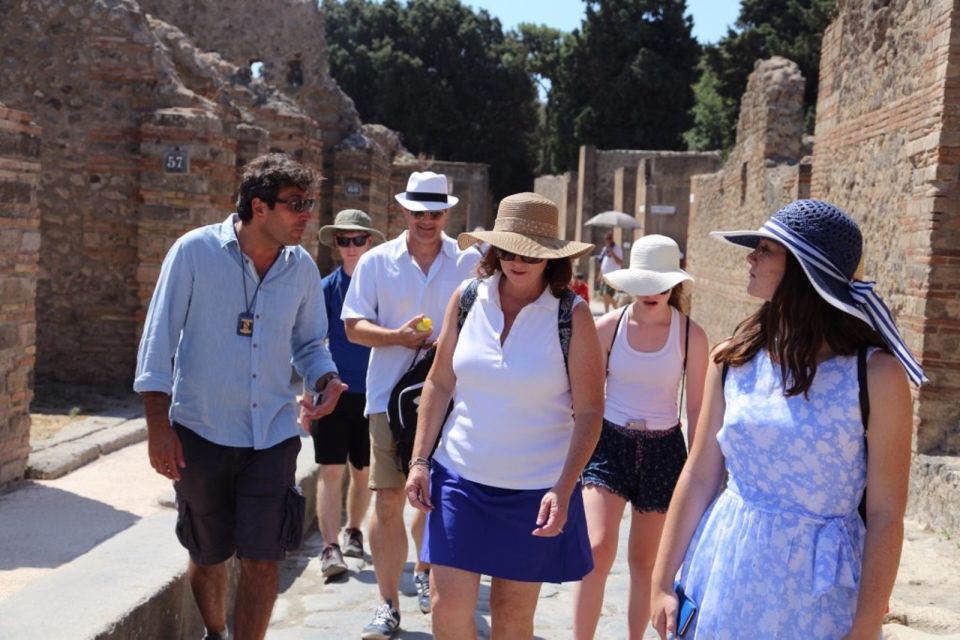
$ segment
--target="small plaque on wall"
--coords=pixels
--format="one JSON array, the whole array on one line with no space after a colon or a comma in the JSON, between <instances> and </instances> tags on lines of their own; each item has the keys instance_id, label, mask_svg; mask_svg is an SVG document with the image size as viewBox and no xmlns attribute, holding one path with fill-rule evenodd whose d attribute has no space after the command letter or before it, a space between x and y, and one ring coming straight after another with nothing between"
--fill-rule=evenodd
<instances>
[{"instance_id":1,"label":"small plaque on wall","mask_svg":"<svg viewBox=\"0 0 960 640\"><path fill-rule=\"evenodd\" d=\"M163 156L162 163L164 173L183 174L189 173L189 155L186 149L182 149L179 147L165 149Z\"/></svg>"},{"instance_id":2,"label":"small plaque on wall","mask_svg":"<svg viewBox=\"0 0 960 640\"><path fill-rule=\"evenodd\" d=\"M652 205L650 208L650 213L654 215L674 215L676 212L676 207L671 205Z\"/></svg>"},{"instance_id":3,"label":"small plaque on wall","mask_svg":"<svg viewBox=\"0 0 960 640\"><path fill-rule=\"evenodd\" d=\"M349 196L353 197L357 197L361 196L362 192L362 187L359 182L351 181L347 181L344 186L345 193Z\"/></svg>"}]
</instances>

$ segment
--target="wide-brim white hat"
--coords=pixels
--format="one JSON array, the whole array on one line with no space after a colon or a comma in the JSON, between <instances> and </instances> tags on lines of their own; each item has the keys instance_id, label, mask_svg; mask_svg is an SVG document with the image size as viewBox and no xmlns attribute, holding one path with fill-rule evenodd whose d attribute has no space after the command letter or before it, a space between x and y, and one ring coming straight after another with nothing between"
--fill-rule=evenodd
<instances>
[{"instance_id":1,"label":"wide-brim white hat","mask_svg":"<svg viewBox=\"0 0 960 640\"><path fill-rule=\"evenodd\" d=\"M493 230L465 232L458 235L458 245L463 250L474 244L483 242L502 250L522 256L547 259L572 258L591 252L595 248L593 244L560 239L559 212L555 203L536 193L526 192L509 196L500 201Z\"/></svg>"},{"instance_id":2,"label":"wide-brim white hat","mask_svg":"<svg viewBox=\"0 0 960 640\"><path fill-rule=\"evenodd\" d=\"M407 210L416 211L431 211L444 210L450 208L459 202L459 198L449 194L447 176L429 171L423 172L414 172L409 176L406 190L394 196L397 202Z\"/></svg>"},{"instance_id":3,"label":"wide-brim white hat","mask_svg":"<svg viewBox=\"0 0 960 640\"><path fill-rule=\"evenodd\" d=\"M659 234L651 234L638 239L631 249L629 266L604 274L603 278L608 284L616 289L635 296L648 296L662 293L685 281L695 281L692 276L680 268L680 248L673 239Z\"/></svg>"}]
</instances>

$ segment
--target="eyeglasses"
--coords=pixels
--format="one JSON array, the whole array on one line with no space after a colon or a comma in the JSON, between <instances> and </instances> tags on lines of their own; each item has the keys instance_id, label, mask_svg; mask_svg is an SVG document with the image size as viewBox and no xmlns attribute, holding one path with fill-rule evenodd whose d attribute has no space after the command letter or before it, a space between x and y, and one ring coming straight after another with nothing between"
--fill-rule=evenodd
<instances>
[{"instance_id":1,"label":"eyeglasses","mask_svg":"<svg viewBox=\"0 0 960 640\"><path fill-rule=\"evenodd\" d=\"M337 236L335 239L337 246L344 248L349 247L351 244L357 247L361 247L366 244L370 236L367 234L356 236L353 237Z\"/></svg>"},{"instance_id":2,"label":"eyeglasses","mask_svg":"<svg viewBox=\"0 0 960 640\"><path fill-rule=\"evenodd\" d=\"M784 251L775 250L764 244L760 243L749 253L753 255L759 260L762 260L773 256L785 253Z\"/></svg>"},{"instance_id":3,"label":"eyeglasses","mask_svg":"<svg viewBox=\"0 0 960 640\"><path fill-rule=\"evenodd\" d=\"M524 256L520 256L514 253L505 251L498 248L496 254L499 260L510 262L518 258L523 262L527 264L538 264L543 262L545 258L539 258Z\"/></svg>"},{"instance_id":4,"label":"eyeglasses","mask_svg":"<svg viewBox=\"0 0 960 640\"><path fill-rule=\"evenodd\" d=\"M429 216L431 220L437 220L443 216L446 210L440 210L438 211L410 211L410 213L415 219L419 220L424 219L425 216Z\"/></svg>"},{"instance_id":5,"label":"eyeglasses","mask_svg":"<svg viewBox=\"0 0 960 640\"><path fill-rule=\"evenodd\" d=\"M310 198L304 199L297 198L291 199L287 199L275 198L275 201L281 203L286 204L293 212L300 213L304 211L311 211L315 203L315 200Z\"/></svg>"}]
</instances>

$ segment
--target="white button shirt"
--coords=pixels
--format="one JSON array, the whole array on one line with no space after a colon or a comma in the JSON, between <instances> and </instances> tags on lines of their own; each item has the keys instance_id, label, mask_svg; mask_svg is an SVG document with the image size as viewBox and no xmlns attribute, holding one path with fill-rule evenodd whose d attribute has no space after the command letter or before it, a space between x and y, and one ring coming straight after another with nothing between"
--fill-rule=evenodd
<instances>
[{"instance_id":1,"label":"white button shirt","mask_svg":"<svg viewBox=\"0 0 960 640\"><path fill-rule=\"evenodd\" d=\"M375 247L362 256L355 269L344 303L341 318L345 321L351 319L366 319L384 328L397 329L418 314L423 314L433 319L433 329L430 339L436 340L441 330L446 307L453 293L464 280L474 276L476 266L482 257L476 250L459 251L455 240L442 233L441 250L425 275L407 249L407 231L395 239ZM416 350L396 345L372 348L366 380L367 389L365 415L386 412L390 393L395 384L412 363Z\"/></svg>"}]
</instances>

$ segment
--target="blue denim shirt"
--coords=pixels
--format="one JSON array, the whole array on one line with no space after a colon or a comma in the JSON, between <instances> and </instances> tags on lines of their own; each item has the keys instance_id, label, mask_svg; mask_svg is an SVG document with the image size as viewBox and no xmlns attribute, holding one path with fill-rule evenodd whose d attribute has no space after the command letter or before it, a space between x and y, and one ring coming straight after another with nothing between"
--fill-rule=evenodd
<instances>
[{"instance_id":1,"label":"blue denim shirt","mask_svg":"<svg viewBox=\"0 0 960 640\"><path fill-rule=\"evenodd\" d=\"M254 297L260 279L250 259L241 253L234 227L237 217L234 213L223 222L196 229L179 238L165 257L145 322L138 355L134 390L140 393L153 391L172 394L170 417L207 440L225 446L265 449L300 433L297 421L296 386L291 382L291 362L311 389L323 374L337 370L324 340L328 327L319 271L308 253L300 246L285 246ZM238 315L246 310L249 301L255 322L251 337L237 335ZM244 289L243 268L246 272L246 301Z\"/></svg>"}]
</instances>

